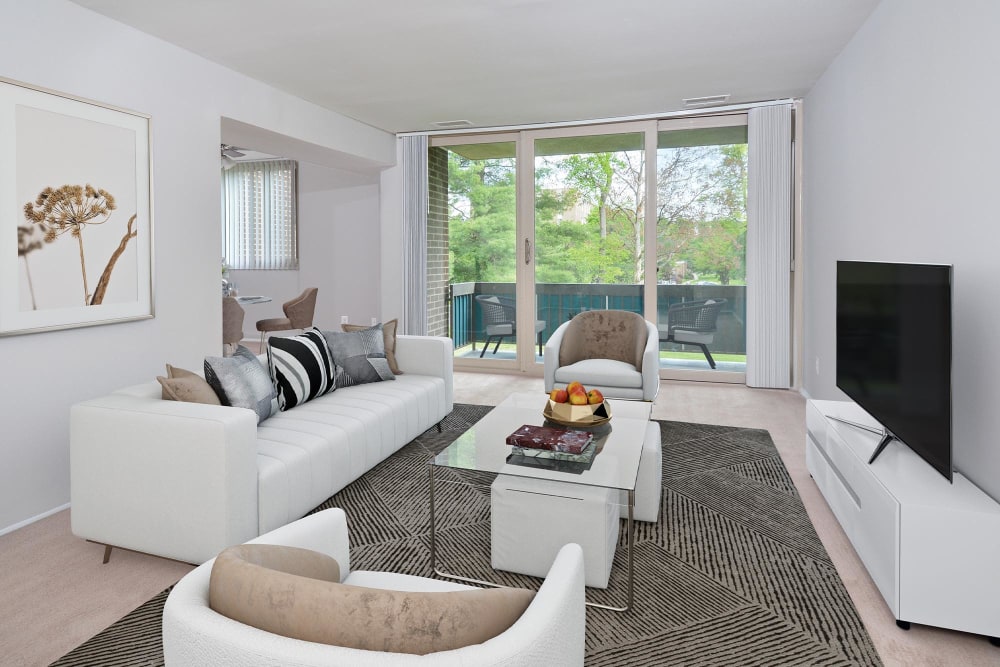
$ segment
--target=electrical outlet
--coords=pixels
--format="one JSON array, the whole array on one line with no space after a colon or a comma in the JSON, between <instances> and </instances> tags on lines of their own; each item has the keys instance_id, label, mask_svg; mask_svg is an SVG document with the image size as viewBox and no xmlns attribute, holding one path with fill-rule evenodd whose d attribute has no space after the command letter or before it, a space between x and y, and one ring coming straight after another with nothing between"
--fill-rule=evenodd
<instances>
[{"instance_id":1,"label":"electrical outlet","mask_svg":"<svg viewBox=\"0 0 1000 667\"><path fill-rule=\"evenodd\" d=\"M345 324L349 323L349 316L345 315L341 315L341 324Z\"/></svg>"},{"instance_id":2,"label":"electrical outlet","mask_svg":"<svg viewBox=\"0 0 1000 667\"><path fill-rule=\"evenodd\" d=\"M817 356L815 359L815 371L816 375L820 375L820 358Z\"/></svg>"},{"instance_id":3,"label":"electrical outlet","mask_svg":"<svg viewBox=\"0 0 1000 667\"><path fill-rule=\"evenodd\" d=\"M371 319L371 325L373 326L377 324L377 318L373 317Z\"/></svg>"}]
</instances>

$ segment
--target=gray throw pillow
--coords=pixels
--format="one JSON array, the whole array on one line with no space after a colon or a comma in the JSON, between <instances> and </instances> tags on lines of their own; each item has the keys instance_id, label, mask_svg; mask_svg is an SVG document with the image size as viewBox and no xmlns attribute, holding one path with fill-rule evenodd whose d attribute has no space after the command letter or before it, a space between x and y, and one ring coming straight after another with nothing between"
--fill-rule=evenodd
<instances>
[{"instance_id":1,"label":"gray throw pillow","mask_svg":"<svg viewBox=\"0 0 1000 667\"><path fill-rule=\"evenodd\" d=\"M323 331L336 366L336 386L341 387L396 379L385 356L383 326L379 324L369 328L352 332L342 332Z\"/></svg>"},{"instance_id":2,"label":"gray throw pillow","mask_svg":"<svg viewBox=\"0 0 1000 667\"><path fill-rule=\"evenodd\" d=\"M276 395L269 372L251 351L243 346L239 346L232 357L206 357L204 364L205 378L215 391L223 405L252 409L257 415L258 424L278 412L278 407Z\"/></svg>"}]
</instances>

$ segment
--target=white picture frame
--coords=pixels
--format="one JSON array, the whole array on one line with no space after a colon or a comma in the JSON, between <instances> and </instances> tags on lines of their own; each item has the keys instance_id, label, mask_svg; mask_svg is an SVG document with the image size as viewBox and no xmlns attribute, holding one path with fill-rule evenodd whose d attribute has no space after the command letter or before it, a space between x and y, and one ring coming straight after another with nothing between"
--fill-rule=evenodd
<instances>
[{"instance_id":1,"label":"white picture frame","mask_svg":"<svg viewBox=\"0 0 1000 667\"><path fill-rule=\"evenodd\" d=\"M150 116L6 79L0 78L0 258L0 336L32 333L85 326L103 325L153 317L152 214Z\"/></svg>"}]
</instances>

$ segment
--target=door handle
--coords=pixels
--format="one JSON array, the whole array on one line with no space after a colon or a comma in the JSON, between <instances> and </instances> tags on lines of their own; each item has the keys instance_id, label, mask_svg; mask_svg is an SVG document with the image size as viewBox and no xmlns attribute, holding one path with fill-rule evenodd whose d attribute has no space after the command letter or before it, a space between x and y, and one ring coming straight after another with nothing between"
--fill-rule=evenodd
<instances>
[{"instance_id":1,"label":"door handle","mask_svg":"<svg viewBox=\"0 0 1000 667\"><path fill-rule=\"evenodd\" d=\"M525 260L525 264L527 265L531 263L531 244L529 239L525 238L525 250L524 254Z\"/></svg>"}]
</instances>

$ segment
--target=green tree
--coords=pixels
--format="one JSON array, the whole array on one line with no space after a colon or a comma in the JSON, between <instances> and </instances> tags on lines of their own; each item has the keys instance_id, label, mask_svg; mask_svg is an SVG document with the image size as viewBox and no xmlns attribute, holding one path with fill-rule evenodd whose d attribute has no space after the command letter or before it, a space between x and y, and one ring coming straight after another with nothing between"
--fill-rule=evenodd
<instances>
[{"instance_id":1,"label":"green tree","mask_svg":"<svg viewBox=\"0 0 1000 667\"><path fill-rule=\"evenodd\" d=\"M733 281L745 282L746 206L746 165L747 147L745 143L712 147L710 155L712 167L708 174L709 191L702 203L700 219L693 227L695 232L689 239L681 254L695 272L717 275L720 283L726 286Z\"/></svg>"},{"instance_id":2,"label":"green tree","mask_svg":"<svg viewBox=\"0 0 1000 667\"><path fill-rule=\"evenodd\" d=\"M580 199L594 205L591 216L595 219L600 243L587 245L589 249L602 255L597 257L586 256L591 267L601 267L602 272L593 279L597 282L642 282L643 275L645 198L644 177L645 168L643 151L619 151L612 153L587 153L571 155L554 160L555 169Z\"/></svg>"},{"instance_id":3,"label":"green tree","mask_svg":"<svg viewBox=\"0 0 1000 667\"><path fill-rule=\"evenodd\" d=\"M449 151L449 256L452 282L514 282L516 269L515 232L516 197L514 160L507 158L480 160L471 160Z\"/></svg>"}]
</instances>

